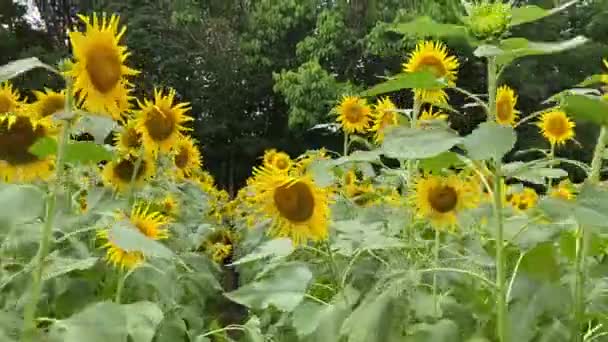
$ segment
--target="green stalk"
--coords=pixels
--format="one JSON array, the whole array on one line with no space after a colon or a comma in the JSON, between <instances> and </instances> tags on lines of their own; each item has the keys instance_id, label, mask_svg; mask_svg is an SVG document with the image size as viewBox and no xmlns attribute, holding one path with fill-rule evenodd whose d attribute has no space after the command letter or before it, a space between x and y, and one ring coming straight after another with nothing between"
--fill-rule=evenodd
<instances>
[{"instance_id":1,"label":"green stalk","mask_svg":"<svg viewBox=\"0 0 608 342\"><path fill-rule=\"evenodd\" d=\"M440 231L437 229L435 229L435 233L434 256L434 267L438 268L440 267L439 262L440 239ZM435 316L438 317L439 315L439 301L437 295L437 272L434 272L433 275L433 289L432 287L433 292L434 308Z\"/></svg>"},{"instance_id":2,"label":"green stalk","mask_svg":"<svg viewBox=\"0 0 608 342\"><path fill-rule=\"evenodd\" d=\"M549 159L550 163L549 164L549 168L551 169L553 168L553 164L555 157L555 144L551 144ZM547 190L548 192L551 188L553 184L553 178L548 178L548 185Z\"/></svg>"},{"instance_id":3,"label":"green stalk","mask_svg":"<svg viewBox=\"0 0 608 342\"><path fill-rule=\"evenodd\" d=\"M34 260L34 270L32 274L32 282L30 290L29 298L24 310L24 319L21 340L25 342L30 341L36 341L37 334L36 323L36 312L42 289L42 276L44 263L51 247L52 230L56 214L56 207L58 198L58 194L62 188L62 181L63 171L65 164L65 152L69 140L71 127L71 114L73 104L72 81L67 78L65 110L64 116L67 118L62 120L61 127L61 137L58 146L55 169L55 177L54 181L51 185L47 200L44 224L38 250Z\"/></svg>"},{"instance_id":4,"label":"green stalk","mask_svg":"<svg viewBox=\"0 0 608 342\"><path fill-rule=\"evenodd\" d=\"M345 130L344 132L344 136L343 151L343 156L347 156L348 154L349 134L348 136L348 134Z\"/></svg>"},{"instance_id":5,"label":"green stalk","mask_svg":"<svg viewBox=\"0 0 608 342\"><path fill-rule=\"evenodd\" d=\"M138 154L137 159L134 165L133 171L131 177L129 187L129 192L128 201L129 205L133 205L135 197L134 198L135 190L135 181L138 173L141 166L142 160L143 159L144 147L142 146L139 151Z\"/></svg>"},{"instance_id":6,"label":"green stalk","mask_svg":"<svg viewBox=\"0 0 608 342\"><path fill-rule=\"evenodd\" d=\"M591 236L590 232L582 226L577 229L576 244L575 275L576 274L574 290L574 306L575 310L574 315L574 320L572 326L572 334L574 341L578 342L584 340L579 329L584 322L585 306L586 301L584 292L585 288L586 278L585 260ZM600 172L602 164L602 159L606 145L606 140L608 136L608 130L606 126L602 126L597 141L591 165L591 171L588 178L589 184L597 184L600 180Z\"/></svg>"},{"instance_id":7,"label":"green stalk","mask_svg":"<svg viewBox=\"0 0 608 342\"><path fill-rule=\"evenodd\" d=\"M417 129L417 122L418 118L421 108L422 104L420 100L417 96L414 96L413 110L412 111L410 121L410 129ZM408 186L412 184L416 171L415 166L415 160L407 160L407 164Z\"/></svg>"},{"instance_id":8,"label":"green stalk","mask_svg":"<svg viewBox=\"0 0 608 342\"><path fill-rule=\"evenodd\" d=\"M130 273L125 273L121 271L118 273L119 277L117 283L116 291L115 296L115 303L119 305L121 301L121 297L125 282L126 279L129 274Z\"/></svg>"},{"instance_id":9,"label":"green stalk","mask_svg":"<svg viewBox=\"0 0 608 342\"><path fill-rule=\"evenodd\" d=\"M508 342L507 319L506 288L506 270L504 250L504 232L502 190L502 177L501 173L502 161L498 159L495 164L494 179L494 196L493 200L494 212L497 230L496 237L496 301L497 305L496 310L496 329L499 342ZM488 72L489 120L495 121L496 111L497 68L495 58L488 58L487 68Z\"/></svg>"}]
</instances>

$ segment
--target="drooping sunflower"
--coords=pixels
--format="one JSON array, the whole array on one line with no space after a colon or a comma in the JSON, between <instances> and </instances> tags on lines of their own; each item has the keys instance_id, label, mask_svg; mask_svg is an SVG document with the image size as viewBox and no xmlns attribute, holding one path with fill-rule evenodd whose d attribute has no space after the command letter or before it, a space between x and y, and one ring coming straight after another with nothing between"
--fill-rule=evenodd
<instances>
[{"instance_id":1,"label":"drooping sunflower","mask_svg":"<svg viewBox=\"0 0 608 342\"><path fill-rule=\"evenodd\" d=\"M94 13L92 17L78 16L86 25L85 32L72 31L68 34L73 48L73 53L75 61L67 73L75 79L74 90L79 96L79 101L88 111L104 114L108 114L116 120L120 119L123 112L129 108L129 99L130 85L125 77L139 74L136 70L130 68L124 64L129 54L126 47L119 45L120 41L126 30L126 25L119 30L119 16L113 15L109 18L104 15L99 17Z\"/></svg>"},{"instance_id":2,"label":"drooping sunflower","mask_svg":"<svg viewBox=\"0 0 608 342\"><path fill-rule=\"evenodd\" d=\"M169 235L167 226L170 222L168 218L157 212L150 210L150 205L139 203L134 205L129 216L122 213L116 216L118 220L128 220L131 225L144 235L153 240L158 240L167 239ZM132 269L144 263L145 257L141 251L129 251L125 250L112 241L110 234L111 229L105 229L97 232L97 237L104 242L100 248L106 249L106 258L108 262L122 269Z\"/></svg>"},{"instance_id":3,"label":"drooping sunflower","mask_svg":"<svg viewBox=\"0 0 608 342\"><path fill-rule=\"evenodd\" d=\"M569 119L565 112L558 110L553 110L544 113L537 125L541 130L543 136L549 141L551 145L558 145L563 144L570 139L574 138L575 134L573 128L575 127L575 123Z\"/></svg>"},{"instance_id":4,"label":"drooping sunflower","mask_svg":"<svg viewBox=\"0 0 608 342\"><path fill-rule=\"evenodd\" d=\"M420 41L417 45L415 50L410 53L408 61L403 64L404 72L410 73L424 71L428 71L434 74L438 78L443 78L446 82L448 86L454 86L457 78L457 71L459 63L456 57L448 55L447 47L442 42L424 41ZM443 89L414 89L415 98L424 103L447 103L448 96Z\"/></svg>"},{"instance_id":5,"label":"drooping sunflower","mask_svg":"<svg viewBox=\"0 0 608 342\"><path fill-rule=\"evenodd\" d=\"M517 101L517 97L513 89L507 86L502 86L497 89L496 100L496 122L503 125L513 125L516 121L518 116L518 112L515 108Z\"/></svg>"},{"instance_id":6,"label":"drooping sunflower","mask_svg":"<svg viewBox=\"0 0 608 342\"><path fill-rule=\"evenodd\" d=\"M477 198L467 191L467 187L463 180L456 175L443 176L433 175L429 175L419 178L415 185L415 190L412 196L413 201L418 215L429 220L436 229L448 229L454 227L457 223L457 215L464 209L473 207L477 205Z\"/></svg>"},{"instance_id":7,"label":"drooping sunflower","mask_svg":"<svg viewBox=\"0 0 608 342\"><path fill-rule=\"evenodd\" d=\"M447 121L448 117L448 115L440 111L434 111L433 107L432 106L427 109L423 110L419 117L417 122L419 127L423 126L430 121L438 120Z\"/></svg>"},{"instance_id":8,"label":"drooping sunflower","mask_svg":"<svg viewBox=\"0 0 608 342\"><path fill-rule=\"evenodd\" d=\"M349 134L360 133L366 132L369 129L371 109L366 100L355 96L344 96L336 109L338 114L337 121L341 124L344 131Z\"/></svg>"},{"instance_id":9,"label":"drooping sunflower","mask_svg":"<svg viewBox=\"0 0 608 342\"><path fill-rule=\"evenodd\" d=\"M175 174L180 179L184 179L190 177L193 173L201 167L201 158L200 153L194 142L191 138L183 136L184 137L180 137L175 147L175 151L173 157L173 164L175 167Z\"/></svg>"},{"instance_id":10,"label":"drooping sunflower","mask_svg":"<svg viewBox=\"0 0 608 342\"><path fill-rule=\"evenodd\" d=\"M328 234L329 199L327 190L319 187L315 184L310 176L293 177L269 168L256 169L256 181L252 187L256 197L255 201L259 211L263 216L272 220L271 227L267 233L273 237L289 237L296 246L310 240L316 241L326 239Z\"/></svg>"},{"instance_id":11,"label":"drooping sunflower","mask_svg":"<svg viewBox=\"0 0 608 342\"><path fill-rule=\"evenodd\" d=\"M122 130L116 133L114 139L115 145L118 152L123 155L131 155L135 156L139 155L142 145L142 134L137 130L136 125L136 121L132 120L128 120L122 128Z\"/></svg>"},{"instance_id":12,"label":"drooping sunflower","mask_svg":"<svg viewBox=\"0 0 608 342\"><path fill-rule=\"evenodd\" d=\"M156 153L159 151L165 153L169 152L175 145L181 136L183 131L187 130L182 124L193 119L185 114L190 109L188 103L174 103L176 93L174 89L169 89L168 93L164 95L162 90L154 89L154 100L145 99L143 103L138 102L141 109L138 114L138 118L137 129L142 135L145 148Z\"/></svg>"},{"instance_id":13,"label":"drooping sunflower","mask_svg":"<svg viewBox=\"0 0 608 342\"><path fill-rule=\"evenodd\" d=\"M396 112L396 107L394 103L387 97L382 98L378 100L378 101L374 107L373 118L373 125L371 131L375 133L374 135L374 139L377 143L381 143L384 139L385 131L387 127L393 126L398 124L398 116Z\"/></svg>"},{"instance_id":14,"label":"drooping sunflower","mask_svg":"<svg viewBox=\"0 0 608 342\"><path fill-rule=\"evenodd\" d=\"M138 158L131 155L126 155L115 160L108 162L104 167L102 174L103 181L105 185L114 189L120 192L125 192L129 190L132 177L138 163ZM142 187L146 180L155 174L155 163L153 159L145 156L139 159L139 165L134 180L134 187L137 188Z\"/></svg>"},{"instance_id":15,"label":"drooping sunflower","mask_svg":"<svg viewBox=\"0 0 608 342\"><path fill-rule=\"evenodd\" d=\"M49 137L53 135L49 120L39 120L29 117L11 114L6 114L0 117L0 181L15 182L27 182L35 180L45 180L52 176L54 164L54 159L51 155L42 159L29 152L29 148L40 138Z\"/></svg>"},{"instance_id":16,"label":"drooping sunflower","mask_svg":"<svg viewBox=\"0 0 608 342\"><path fill-rule=\"evenodd\" d=\"M60 92L56 92L50 89L46 88L44 92L38 91L32 91L36 97L36 101L32 105L33 112L37 118L49 117L63 110L65 106L65 90L61 90Z\"/></svg>"},{"instance_id":17,"label":"drooping sunflower","mask_svg":"<svg viewBox=\"0 0 608 342\"><path fill-rule=\"evenodd\" d=\"M219 264L230 263L237 243L239 239L239 237L237 233L227 228L221 228L211 233L204 241L202 248L213 261Z\"/></svg>"},{"instance_id":18,"label":"drooping sunflower","mask_svg":"<svg viewBox=\"0 0 608 342\"><path fill-rule=\"evenodd\" d=\"M14 89L11 83L7 81L0 84L0 114L15 113L18 111L23 104L20 99L20 95L17 89Z\"/></svg>"}]
</instances>

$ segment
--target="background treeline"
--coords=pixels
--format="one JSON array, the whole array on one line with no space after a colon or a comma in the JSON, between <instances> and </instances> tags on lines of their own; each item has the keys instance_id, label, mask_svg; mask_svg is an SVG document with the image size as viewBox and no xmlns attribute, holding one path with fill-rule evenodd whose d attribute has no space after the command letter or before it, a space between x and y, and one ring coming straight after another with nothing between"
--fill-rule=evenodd
<instances>
[{"instance_id":1,"label":"background treeline","mask_svg":"<svg viewBox=\"0 0 608 342\"><path fill-rule=\"evenodd\" d=\"M78 24L77 14L102 11L119 13L127 26L126 43L133 54L129 63L143 72L135 81L138 96L148 93L156 86L174 86L182 100L192 102L192 115L196 118L193 134L200 142L206 168L212 172L221 186L234 193L243 183L265 148L275 147L296 155L307 149L325 147L339 151L342 138L326 130L310 128L317 124L331 122L330 110L341 93L364 89L380 81L378 77L399 72L403 61L417 41L386 30L390 23L406 21L422 13L442 22L457 22L463 10L459 0L97 0L29 0L41 15L33 24L24 1L0 0L0 63L29 56L37 56L51 64L68 54L67 29ZM524 115L543 108L542 101L554 93L582 81L587 75L601 72L602 58L608 57L608 0L582 0L567 10L536 23L520 26L511 34L539 41L564 40L579 35L589 36L594 42L574 51L552 56L527 57L506 70L503 80L519 92L518 108ZM485 90L484 63L473 57L472 50L463 41L446 41L461 63L458 78L458 86L481 93ZM590 159L596 134L592 127L582 124L577 127L577 143L571 143L558 150L558 155L586 161ZM481 119L481 113L474 107L461 107L468 101L452 92L450 104L462 113L450 115L452 127L464 133L471 131ZM29 73L15 81L20 89L61 88L60 80L41 71ZM518 148L542 144L537 128L533 124L520 126ZM559 0L515 1L515 5L534 4L547 8L559 5ZM410 106L411 97L408 91L391 95L398 105ZM572 177L579 176L573 168Z\"/></svg>"}]
</instances>

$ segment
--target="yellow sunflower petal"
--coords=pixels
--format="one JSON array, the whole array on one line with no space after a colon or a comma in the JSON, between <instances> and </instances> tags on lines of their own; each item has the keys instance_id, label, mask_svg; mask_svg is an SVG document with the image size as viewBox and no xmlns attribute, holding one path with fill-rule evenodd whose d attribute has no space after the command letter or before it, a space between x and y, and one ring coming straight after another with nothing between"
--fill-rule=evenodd
<instances>
[{"instance_id":1,"label":"yellow sunflower petal","mask_svg":"<svg viewBox=\"0 0 608 342\"><path fill-rule=\"evenodd\" d=\"M558 145L563 144L567 141L574 138L575 134L574 129L575 123L569 119L565 112L558 110L553 110L544 113L537 125L541 130L542 135L553 145Z\"/></svg>"},{"instance_id":2,"label":"yellow sunflower petal","mask_svg":"<svg viewBox=\"0 0 608 342\"><path fill-rule=\"evenodd\" d=\"M378 143L382 143L386 129L391 126L394 126L398 124L398 116L396 110L397 109L394 103L387 97L382 98L378 100L378 101L374 107L373 118L373 125L370 131L374 132L374 140Z\"/></svg>"},{"instance_id":3,"label":"yellow sunflower petal","mask_svg":"<svg viewBox=\"0 0 608 342\"><path fill-rule=\"evenodd\" d=\"M518 112L515 108L517 101L517 97L515 94L514 90L507 86L502 86L498 88L496 98L496 120L499 124L508 125L513 125L516 121L518 116Z\"/></svg>"},{"instance_id":4,"label":"yellow sunflower petal","mask_svg":"<svg viewBox=\"0 0 608 342\"><path fill-rule=\"evenodd\" d=\"M336 110L338 114L337 121L341 124L344 131L349 134L360 133L364 133L369 129L371 109L365 100L355 96L344 96L340 103L337 107Z\"/></svg>"},{"instance_id":5,"label":"yellow sunflower petal","mask_svg":"<svg viewBox=\"0 0 608 342\"><path fill-rule=\"evenodd\" d=\"M105 185L114 189L119 192L126 192L130 190L131 180L136 168L138 158L130 155L126 155L115 160L108 162L104 167L102 173L102 177ZM149 157L143 157L140 161L134 181L134 187L139 188L144 185L146 180L155 174L155 161Z\"/></svg>"}]
</instances>

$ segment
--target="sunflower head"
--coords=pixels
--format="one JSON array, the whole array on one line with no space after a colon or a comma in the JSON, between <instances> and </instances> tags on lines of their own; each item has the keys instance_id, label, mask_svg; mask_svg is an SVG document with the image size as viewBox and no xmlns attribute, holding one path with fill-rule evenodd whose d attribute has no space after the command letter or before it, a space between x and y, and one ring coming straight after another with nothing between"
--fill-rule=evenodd
<instances>
[{"instance_id":1,"label":"sunflower head","mask_svg":"<svg viewBox=\"0 0 608 342\"><path fill-rule=\"evenodd\" d=\"M143 103L139 103L140 109L138 116L137 129L142 135L144 146L151 151L155 152L159 151L165 153L169 152L175 145L186 129L183 124L193 119L185 114L189 109L189 103L175 103L175 89L170 89L166 95L160 89L155 89L153 100L145 99Z\"/></svg>"},{"instance_id":2,"label":"sunflower head","mask_svg":"<svg viewBox=\"0 0 608 342\"><path fill-rule=\"evenodd\" d=\"M274 158L277 152L277 150L273 148L274 149L268 149L264 151L263 160L263 164L266 165L272 165L273 163Z\"/></svg>"},{"instance_id":3,"label":"sunflower head","mask_svg":"<svg viewBox=\"0 0 608 342\"><path fill-rule=\"evenodd\" d=\"M116 133L114 139L116 147L119 153L125 155L132 155L137 156L140 152L142 145L142 136L140 132L136 129L136 122L133 120L128 120L124 126L123 126L121 131Z\"/></svg>"},{"instance_id":4,"label":"sunflower head","mask_svg":"<svg viewBox=\"0 0 608 342\"><path fill-rule=\"evenodd\" d=\"M440 111L435 112L432 106L427 109L423 110L418 119L417 124L418 122L418 127L422 127L429 122L432 121L436 120L447 121L448 117L448 115Z\"/></svg>"},{"instance_id":5,"label":"sunflower head","mask_svg":"<svg viewBox=\"0 0 608 342\"><path fill-rule=\"evenodd\" d=\"M464 209L477 206L477 198L473 196L467 191L467 187L464 180L455 175L445 176L428 175L419 179L415 185L415 190L412 197L418 215L429 220L436 229L450 228L456 226L458 213Z\"/></svg>"},{"instance_id":6,"label":"sunflower head","mask_svg":"<svg viewBox=\"0 0 608 342\"><path fill-rule=\"evenodd\" d=\"M562 181L556 186L550 189L549 194L551 197L566 200L570 200L574 199L576 195L575 193L575 189L572 183L567 179Z\"/></svg>"},{"instance_id":7,"label":"sunflower head","mask_svg":"<svg viewBox=\"0 0 608 342\"><path fill-rule=\"evenodd\" d=\"M54 159L51 157L40 158L29 152L29 148L40 138L53 136L49 120L39 120L25 116L9 114L9 115L0 116L0 180L11 182L26 182L34 180L45 180L52 176L54 163Z\"/></svg>"},{"instance_id":8,"label":"sunflower head","mask_svg":"<svg viewBox=\"0 0 608 342\"><path fill-rule=\"evenodd\" d=\"M174 197L170 194L169 194L162 198L162 199L160 203L160 212L164 215L168 217L172 217L176 215L179 211L179 207L178 203Z\"/></svg>"},{"instance_id":9,"label":"sunflower head","mask_svg":"<svg viewBox=\"0 0 608 342\"><path fill-rule=\"evenodd\" d=\"M164 216L158 212L150 211L150 205L139 203L133 206L130 215L121 212L117 215L117 219L122 220L128 220L131 226L147 237L153 240L167 239L169 235L167 227L170 221ZM108 262L122 269L132 269L140 265L144 262L145 258L142 252L138 251L128 251L123 249L112 241L110 235L111 229L104 229L97 233L97 238L103 241L102 248L106 250L106 258Z\"/></svg>"},{"instance_id":10,"label":"sunflower head","mask_svg":"<svg viewBox=\"0 0 608 342\"><path fill-rule=\"evenodd\" d=\"M425 71L429 71L438 78L443 78L449 86L453 86L457 78L457 71L459 63L456 57L448 55L447 47L442 42L422 41L417 44L415 51L410 54L407 62L403 64L404 72L409 73ZM424 103L446 103L448 98L446 93L441 89L414 89L415 98Z\"/></svg>"},{"instance_id":11,"label":"sunflower head","mask_svg":"<svg viewBox=\"0 0 608 342\"><path fill-rule=\"evenodd\" d=\"M0 83L0 115L5 114L12 113L16 113L20 109L23 104L20 100L20 95L17 89L14 89L10 82L6 81L7 82Z\"/></svg>"},{"instance_id":12,"label":"sunflower head","mask_svg":"<svg viewBox=\"0 0 608 342\"><path fill-rule=\"evenodd\" d=\"M270 166L281 172L287 172L291 167L293 163L290 157L287 153L283 152L277 152L274 157L271 165Z\"/></svg>"},{"instance_id":13,"label":"sunflower head","mask_svg":"<svg viewBox=\"0 0 608 342\"><path fill-rule=\"evenodd\" d=\"M525 187L522 191L508 194L506 199L513 208L517 211L524 211L533 207L537 205L538 199L538 195L535 190L527 187Z\"/></svg>"},{"instance_id":14,"label":"sunflower head","mask_svg":"<svg viewBox=\"0 0 608 342\"><path fill-rule=\"evenodd\" d=\"M324 160L328 158L327 151L323 148L318 150L308 151L304 154L298 157L296 163L294 167L294 172L299 175L303 175L307 173L311 164L316 161L320 160Z\"/></svg>"},{"instance_id":15,"label":"sunflower head","mask_svg":"<svg viewBox=\"0 0 608 342\"><path fill-rule=\"evenodd\" d=\"M126 155L109 162L104 167L102 173L102 177L105 185L114 189L120 192L124 192L129 191L133 175L135 174L133 185L136 189L144 185L146 180L155 174L155 161L149 157L138 158L131 155Z\"/></svg>"},{"instance_id":16,"label":"sunflower head","mask_svg":"<svg viewBox=\"0 0 608 342\"><path fill-rule=\"evenodd\" d=\"M338 114L337 121L341 124L344 131L349 134L360 133L366 132L369 129L371 109L366 100L355 96L344 96L340 103L337 107L336 110Z\"/></svg>"},{"instance_id":17,"label":"sunflower head","mask_svg":"<svg viewBox=\"0 0 608 342\"><path fill-rule=\"evenodd\" d=\"M239 239L239 237L237 233L226 228L222 228L211 233L203 243L202 248L213 261L219 264L224 264L231 261L236 245Z\"/></svg>"},{"instance_id":18,"label":"sunflower head","mask_svg":"<svg viewBox=\"0 0 608 342\"><path fill-rule=\"evenodd\" d=\"M124 63L129 54L126 47L119 45L120 40L126 31L126 27L119 28L119 17L114 15L108 18L105 14L99 17L95 13L92 17L79 16L85 25L85 32L72 31L68 34L73 48L74 62L67 73L74 78L74 90L78 95L83 107L92 112L107 114L117 120L121 118L122 113L129 108L130 91L127 76L137 75L137 71L127 67Z\"/></svg>"},{"instance_id":19,"label":"sunflower head","mask_svg":"<svg viewBox=\"0 0 608 342\"><path fill-rule=\"evenodd\" d=\"M262 215L272 220L272 224L268 234L274 237L289 237L296 245L311 240L317 241L327 238L328 232L328 217L329 213L328 198L328 192L324 189L317 186L309 176L293 177L273 169L263 169L258 171L252 189L255 194L255 206Z\"/></svg>"},{"instance_id":20,"label":"sunflower head","mask_svg":"<svg viewBox=\"0 0 608 342\"><path fill-rule=\"evenodd\" d=\"M501 1L491 2L491 3L484 1L484 2L473 5L472 9L467 21L469 29L475 36L481 39L487 39L500 36L505 33L511 20L511 6L507 3L502 3Z\"/></svg>"},{"instance_id":21,"label":"sunflower head","mask_svg":"<svg viewBox=\"0 0 608 342\"><path fill-rule=\"evenodd\" d=\"M544 113L537 125L541 130L543 136L549 141L551 145L558 145L563 144L567 141L574 138L575 134L574 131L575 123L569 119L565 112L558 110L553 110Z\"/></svg>"},{"instance_id":22,"label":"sunflower head","mask_svg":"<svg viewBox=\"0 0 608 342\"><path fill-rule=\"evenodd\" d=\"M173 160L173 164L175 168L175 172L179 180L180 179L184 179L189 177L201 167L201 158L200 153L193 139L184 136L179 138L174 150Z\"/></svg>"},{"instance_id":23,"label":"sunflower head","mask_svg":"<svg viewBox=\"0 0 608 342\"><path fill-rule=\"evenodd\" d=\"M374 107L373 118L373 125L370 131L374 132L374 140L378 143L382 143L384 137L385 131L387 127L394 126L398 124L398 116L396 112L396 107L394 103L387 97L382 98L378 100L378 101Z\"/></svg>"},{"instance_id":24,"label":"sunflower head","mask_svg":"<svg viewBox=\"0 0 608 342\"><path fill-rule=\"evenodd\" d=\"M507 86L502 86L497 89L496 100L496 109L495 107L496 115L496 122L503 125L514 125L516 121L518 116L518 112L515 108L517 101L517 97L513 89Z\"/></svg>"},{"instance_id":25,"label":"sunflower head","mask_svg":"<svg viewBox=\"0 0 608 342\"><path fill-rule=\"evenodd\" d=\"M36 97L36 102L33 103L33 110L37 117L40 118L49 117L55 114L60 112L64 109L65 105L65 90L61 90L59 93L49 89L45 89L45 92L37 91L32 91Z\"/></svg>"}]
</instances>

